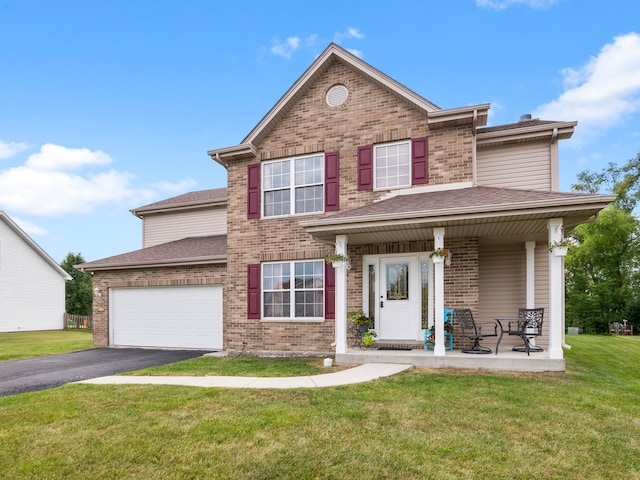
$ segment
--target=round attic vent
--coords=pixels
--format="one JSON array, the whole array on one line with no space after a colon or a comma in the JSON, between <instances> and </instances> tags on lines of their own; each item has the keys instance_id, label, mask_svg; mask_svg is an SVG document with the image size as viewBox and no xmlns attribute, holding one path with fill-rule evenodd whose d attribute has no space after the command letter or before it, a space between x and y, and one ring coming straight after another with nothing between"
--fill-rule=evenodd
<instances>
[{"instance_id":1,"label":"round attic vent","mask_svg":"<svg viewBox=\"0 0 640 480\"><path fill-rule=\"evenodd\" d=\"M328 91L326 95L326 103L331 107L337 107L343 104L347 100L348 94L348 89L344 85L338 84L331 87Z\"/></svg>"}]
</instances>

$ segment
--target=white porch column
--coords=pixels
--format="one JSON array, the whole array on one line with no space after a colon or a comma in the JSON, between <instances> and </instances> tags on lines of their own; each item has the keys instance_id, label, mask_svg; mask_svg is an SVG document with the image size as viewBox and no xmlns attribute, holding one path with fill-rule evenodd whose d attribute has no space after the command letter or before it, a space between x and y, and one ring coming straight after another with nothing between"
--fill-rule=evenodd
<instances>
[{"instance_id":1,"label":"white porch column","mask_svg":"<svg viewBox=\"0 0 640 480\"><path fill-rule=\"evenodd\" d=\"M342 262L335 265L335 328L336 350L336 354L346 353L347 349L347 263ZM347 235L337 235L335 242L335 252L340 254L347 255Z\"/></svg>"},{"instance_id":2,"label":"white porch column","mask_svg":"<svg viewBox=\"0 0 640 480\"><path fill-rule=\"evenodd\" d=\"M526 255L526 308L531 309L536 308L535 305L535 251L536 241L525 241Z\"/></svg>"},{"instance_id":3,"label":"white porch column","mask_svg":"<svg viewBox=\"0 0 640 480\"><path fill-rule=\"evenodd\" d=\"M549 313L548 317L549 333L549 357L553 359L563 359L562 343L563 339L563 327L564 283L564 258L549 253ZM548 238L549 244L563 240L563 218L553 218L548 221Z\"/></svg>"},{"instance_id":4,"label":"white porch column","mask_svg":"<svg viewBox=\"0 0 640 480\"><path fill-rule=\"evenodd\" d=\"M444 321L444 263L440 263L434 263L434 303L435 313L434 317L435 335L434 356L445 356ZM434 249L444 248L444 244L445 228L433 228L434 240Z\"/></svg>"}]
</instances>

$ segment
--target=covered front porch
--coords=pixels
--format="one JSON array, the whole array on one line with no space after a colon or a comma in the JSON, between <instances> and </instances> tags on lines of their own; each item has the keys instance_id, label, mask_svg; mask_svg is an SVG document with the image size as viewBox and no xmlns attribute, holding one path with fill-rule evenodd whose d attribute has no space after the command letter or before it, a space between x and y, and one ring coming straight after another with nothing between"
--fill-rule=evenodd
<instances>
[{"instance_id":1,"label":"covered front porch","mask_svg":"<svg viewBox=\"0 0 640 480\"><path fill-rule=\"evenodd\" d=\"M307 231L321 241L335 243L335 252L349 257L349 261L335 264L335 354L337 363L352 364L375 362L409 363L420 367L526 371L564 371L564 258L551 252L548 247L564 241L564 230L593 218L612 199L601 195L567 194L462 185L458 188L400 192L373 204L320 219L302 222ZM542 351L529 354L510 350L520 338L505 338L501 344L499 354L473 355L462 352L468 341L455 329L453 350L445 340L444 308L470 309L478 323L515 317L519 308L544 308L544 334L537 339ZM372 318L381 343L402 344L416 347L409 350L363 350L351 348L347 312L360 308ZM435 328L434 349L425 351L420 344L425 328ZM444 250L450 253L451 267L431 253ZM494 339L486 342L493 350Z\"/></svg>"}]
</instances>

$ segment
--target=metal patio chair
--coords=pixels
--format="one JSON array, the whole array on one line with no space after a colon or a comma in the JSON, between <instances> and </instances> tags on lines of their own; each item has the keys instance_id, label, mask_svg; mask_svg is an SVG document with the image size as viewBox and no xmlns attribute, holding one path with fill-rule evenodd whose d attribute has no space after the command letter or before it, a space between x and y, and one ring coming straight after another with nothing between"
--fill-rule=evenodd
<instances>
[{"instance_id":1,"label":"metal patio chair","mask_svg":"<svg viewBox=\"0 0 640 480\"><path fill-rule=\"evenodd\" d=\"M473 346L469 349L463 349L462 352L472 354L489 354L493 352L490 348L481 346L479 342L488 337L498 337L498 324L494 322L483 324L479 324L474 321L473 315L470 309L455 309L454 314L457 323L460 325L463 337L473 340ZM486 332L482 332L482 326L492 325L492 331Z\"/></svg>"},{"instance_id":2,"label":"metal patio chair","mask_svg":"<svg viewBox=\"0 0 640 480\"><path fill-rule=\"evenodd\" d=\"M530 352L538 352L543 350L542 348L531 344L531 340L542 335L544 308L536 308L532 309L520 308L518 311L518 319L508 322L508 326L504 333L521 337L524 345L512 347L514 351L525 351L529 356Z\"/></svg>"}]
</instances>

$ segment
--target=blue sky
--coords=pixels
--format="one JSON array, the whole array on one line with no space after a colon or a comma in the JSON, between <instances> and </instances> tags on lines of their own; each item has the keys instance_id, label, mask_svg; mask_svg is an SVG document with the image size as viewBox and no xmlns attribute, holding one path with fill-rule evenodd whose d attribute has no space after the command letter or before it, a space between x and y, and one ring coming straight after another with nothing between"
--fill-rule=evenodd
<instances>
[{"instance_id":1,"label":"blue sky","mask_svg":"<svg viewBox=\"0 0 640 480\"><path fill-rule=\"evenodd\" d=\"M640 2L625 0L574 0L328 1L317 3L297 1L131 0L0 0L0 207L59 263L69 252L79 252L89 261L141 248L141 222L128 210L185 192L226 186L226 171L208 158L207 150L237 145L330 42L334 41L443 109L490 102L489 125L515 122L525 112L544 119L580 122L572 139L560 143L561 190L569 190L580 170L599 170L609 162L624 163L640 152Z\"/></svg>"}]
</instances>

